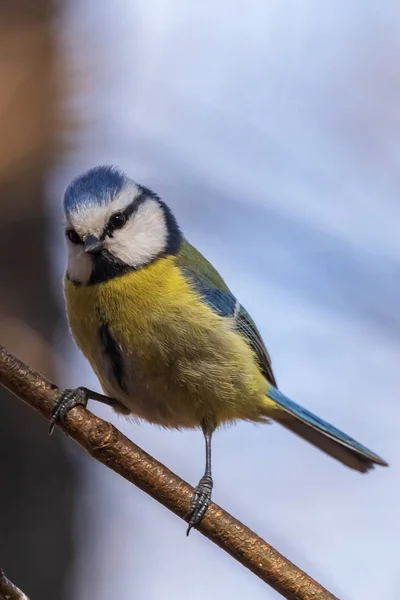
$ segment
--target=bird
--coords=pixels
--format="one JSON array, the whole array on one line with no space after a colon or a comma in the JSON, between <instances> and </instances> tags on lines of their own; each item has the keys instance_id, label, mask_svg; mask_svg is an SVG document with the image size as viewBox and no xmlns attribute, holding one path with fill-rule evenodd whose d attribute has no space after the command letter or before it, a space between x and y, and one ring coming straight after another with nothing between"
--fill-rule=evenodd
<instances>
[{"instance_id":1,"label":"bird","mask_svg":"<svg viewBox=\"0 0 400 600\"><path fill-rule=\"evenodd\" d=\"M132 179L116 166L100 165L81 174L68 185L63 197L67 262L64 280L64 293L69 326L76 344L90 364L99 381L104 395L83 387L61 391L52 410L49 434L58 421L64 421L70 409L78 405L86 405L90 398L111 406L117 412L139 422L144 421L166 428L202 430L205 443L205 470L194 490L187 518L187 534L200 523L211 501L213 486L211 455L212 436L219 426L240 421L278 423L353 470L366 473L376 465L389 466L382 458L349 436L284 395L278 388L269 354L254 321L210 262L185 238L171 209L156 193Z\"/></svg>"}]
</instances>

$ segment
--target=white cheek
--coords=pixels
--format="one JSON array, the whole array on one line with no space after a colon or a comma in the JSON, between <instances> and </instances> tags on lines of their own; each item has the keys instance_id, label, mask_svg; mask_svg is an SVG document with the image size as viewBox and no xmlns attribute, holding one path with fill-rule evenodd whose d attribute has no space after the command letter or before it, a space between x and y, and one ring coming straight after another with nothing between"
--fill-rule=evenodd
<instances>
[{"instance_id":1,"label":"white cheek","mask_svg":"<svg viewBox=\"0 0 400 600\"><path fill-rule=\"evenodd\" d=\"M136 268L146 265L163 252L167 246L168 233L163 211L158 202L152 200L148 200L140 206L137 212L131 219L123 229L115 232L113 237L108 239L106 243L106 247L113 255L126 264Z\"/></svg>"},{"instance_id":2,"label":"white cheek","mask_svg":"<svg viewBox=\"0 0 400 600\"><path fill-rule=\"evenodd\" d=\"M75 245L70 242L67 242L68 252L68 258L67 271L69 278L75 282L78 282L84 284L89 281L92 271L93 264L91 256L84 252L82 244Z\"/></svg>"}]
</instances>

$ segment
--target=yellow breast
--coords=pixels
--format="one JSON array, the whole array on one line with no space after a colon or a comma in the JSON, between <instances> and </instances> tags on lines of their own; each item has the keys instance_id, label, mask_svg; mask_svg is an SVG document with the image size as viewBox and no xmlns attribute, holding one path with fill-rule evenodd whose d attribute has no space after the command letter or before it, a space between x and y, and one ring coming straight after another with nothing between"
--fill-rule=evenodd
<instances>
[{"instance_id":1,"label":"yellow breast","mask_svg":"<svg viewBox=\"0 0 400 600\"><path fill-rule=\"evenodd\" d=\"M170 427L187 427L198 426L203 418L213 418L218 422L239 419L259 420L265 411L265 396L266 382L259 370L252 351L242 337L235 331L232 320L218 316L199 297L182 275L173 257L159 259L145 268L95 285L77 286L66 279L65 294L69 323L76 342L91 364L105 392L116 397L138 417ZM101 345L99 329L106 324L121 353L124 369L124 391L115 381Z\"/></svg>"}]
</instances>

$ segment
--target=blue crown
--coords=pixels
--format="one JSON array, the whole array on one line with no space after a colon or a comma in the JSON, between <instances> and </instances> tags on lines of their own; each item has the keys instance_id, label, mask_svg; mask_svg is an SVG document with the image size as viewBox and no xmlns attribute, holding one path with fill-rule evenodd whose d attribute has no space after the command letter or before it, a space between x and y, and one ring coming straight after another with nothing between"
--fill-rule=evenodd
<instances>
[{"instance_id":1,"label":"blue crown","mask_svg":"<svg viewBox=\"0 0 400 600\"><path fill-rule=\"evenodd\" d=\"M121 191L128 180L127 176L115 167L106 165L96 167L89 170L72 181L65 191L63 202L64 210L67 216L72 213L76 212L81 206L104 206L110 203L117 194Z\"/></svg>"}]
</instances>

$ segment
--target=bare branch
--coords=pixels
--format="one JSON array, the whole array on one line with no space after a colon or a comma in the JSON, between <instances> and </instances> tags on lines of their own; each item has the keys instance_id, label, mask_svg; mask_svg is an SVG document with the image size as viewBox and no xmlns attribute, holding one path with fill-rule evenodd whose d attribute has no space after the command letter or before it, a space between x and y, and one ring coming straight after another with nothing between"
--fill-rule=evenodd
<instances>
[{"instance_id":1,"label":"bare branch","mask_svg":"<svg viewBox=\"0 0 400 600\"><path fill-rule=\"evenodd\" d=\"M10 581L6 578L4 571L0 568L0 600L29 600L29 598Z\"/></svg>"},{"instance_id":2,"label":"bare branch","mask_svg":"<svg viewBox=\"0 0 400 600\"><path fill-rule=\"evenodd\" d=\"M69 412L63 430L87 451L90 455L140 488L181 518L185 517L189 509L193 488L129 440L111 424L102 420L82 407L76 407ZM286 598L292 600L336 600L338 599L253 532L218 506L212 502L198 528L201 533L228 553ZM51 383L0 346L0 383L48 419L59 390L57 386Z\"/></svg>"}]
</instances>

